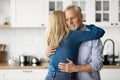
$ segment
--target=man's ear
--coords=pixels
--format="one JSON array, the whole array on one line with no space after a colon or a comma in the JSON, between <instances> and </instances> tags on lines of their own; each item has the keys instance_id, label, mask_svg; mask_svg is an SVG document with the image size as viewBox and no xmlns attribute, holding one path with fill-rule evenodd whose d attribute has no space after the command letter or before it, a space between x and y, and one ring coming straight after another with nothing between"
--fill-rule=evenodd
<instances>
[{"instance_id":1,"label":"man's ear","mask_svg":"<svg viewBox=\"0 0 120 80\"><path fill-rule=\"evenodd\" d=\"M81 20L83 20L83 14L80 15Z\"/></svg>"},{"instance_id":2,"label":"man's ear","mask_svg":"<svg viewBox=\"0 0 120 80\"><path fill-rule=\"evenodd\" d=\"M82 12L79 16L79 21L83 21L83 15Z\"/></svg>"}]
</instances>

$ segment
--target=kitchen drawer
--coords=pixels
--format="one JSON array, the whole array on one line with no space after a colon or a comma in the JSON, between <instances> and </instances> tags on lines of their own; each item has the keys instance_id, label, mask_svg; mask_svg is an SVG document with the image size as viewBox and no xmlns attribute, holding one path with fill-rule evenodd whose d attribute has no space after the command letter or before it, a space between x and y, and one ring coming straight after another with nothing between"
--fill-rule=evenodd
<instances>
[{"instance_id":1,"label":"kitchen drawer","mask_svg":"<svg viewBox=\"0 0 120 80\"><path fill-rule=\"evenodd\" d=\"M4 80L28 80L26 79L33 80L44 80L45 77L47 73L47 69L6 69L2 71L4 71L4 75L3 72L1 75L0 73L0 80L1 80L1 79ZM0 71L1 73L1 69ZM2 77L1 78L1 76L2 76ZM4 79L2 79L2 78L3 78Z\"/></svg>"},{"instance_id":2,"label":"kitchen drawer","mask_svg":"<svg viewBox=\"0 0 120 80\"><path fill-rule=\"evenodd\" d=\"M120 69L102 69L100 73L101 73L101 80L120 80Z\"/></svg>"},{"instance_id":3,"label":"kitchen drawer","mask_svg":"<svg viewBox=\"0 0 120 80\"><path fill-rule=\"evenodd\" d=\"M4 70L0 70L0 80L3 80L5 76L5 74Z\"/></svg>"}]
</instances>

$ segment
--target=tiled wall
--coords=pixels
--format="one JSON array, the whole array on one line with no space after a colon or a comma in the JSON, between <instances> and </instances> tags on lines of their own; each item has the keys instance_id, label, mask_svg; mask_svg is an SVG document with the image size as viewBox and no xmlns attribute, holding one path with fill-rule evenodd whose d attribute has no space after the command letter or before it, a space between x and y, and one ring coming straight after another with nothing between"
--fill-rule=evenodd
<instances>
[{"instance_id":1,"label":"tiled wall","mask_svg":"<svg viewBox=\"0 0 120 80\"><path fill-rule=\"evenodd\" d=\"M45 53L45 51L44 34L45 36L45 28L7 28L5 29L1 28L0 31L0 43L3 43L7 45L6 47L6 51L7 51L9 56L12 57L17 57L22 54L35 55L37 56L46 58L44 51ZM115 42L115 53L117 56L119 52L120 55L120 28L112 28L114 27L110 28L106 27L107 28L103 28L106 32L104 36L103 38L102 36L102 40L101 38L102 42L106 41L104 40L109 38L114 40ZM108 50L106 49L105 48L104 54L106 54Z\"/></svg>"},{"instance_id":2,"label":"tiled wall","mask_svg":"<svg viewBox=\"0 0 120 80\"><path fill-rule=\"evenodd\" d=\"M114 41L115 45L115 55L118 56L119 54L119 59L115 59L117 60L120 60L120 28L118 27L105 27L103 28L106 32L104 36L103 36L102 40L103 44L105 40L108 39L112 39ZM106 43L106 46L103 53L104 55L107 54L112 54L112 48L113 50L112 46L112 43L110 41Z\"/></svg>"},{"instance_id":3,"label":"tiled wall","mask_svg":"<svg viewBox=\"0 0 120 80\"><path fill-rule=\"evenodd\" d=\"M8 57L12 57L16 58L14 57L18 58L19 55L25 54L29 55L33 55L41 57L45 57L44 51L45 52L44 36L45 32L45 28L10 28L2 29L1 27L0 32L0 43L3 43L7 45L6 48L7 53L8 51Z\"/></svg>"}]
</instances>

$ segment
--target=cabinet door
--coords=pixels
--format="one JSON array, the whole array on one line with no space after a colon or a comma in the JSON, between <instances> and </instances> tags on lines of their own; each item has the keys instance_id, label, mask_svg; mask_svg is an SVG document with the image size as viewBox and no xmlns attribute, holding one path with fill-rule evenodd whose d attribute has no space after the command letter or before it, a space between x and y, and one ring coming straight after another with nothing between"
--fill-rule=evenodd
<instances>
[{"instance_id":1,"label":"cabinet door","mask_svg":"<svg viewBox=\"0 0 120 80\"><path fill-rule=\"evenodd\" d=\"M10 20L10 0L0 0L0 27L10 27L10 23L11 25Z\"/></svg>"},{"instance_id":2,"label":"cabinet door","mask_svg":"<svg viewBox=\"0 0 120 80\"><path fill-rule=\"evenodd\" d=\"M71 4L80 6L82 10L83 18L84 16L83 22L87 24L94 24L101 27L111 27L120 26L120 0L74 0L70 1L72 2Z\"/></svg>"},{"instance_id":3,"label":"cabinet door","mask_svg":"<svg viewBox=\"0 0 120 80\"><path fill-rule=\"evenodd\" d=\"M3 77L2 75L4 74L0 71L0 79L4 78Z\"/></svg>"},{"instance_id":4,"label":"cabinet door","mask_svg":"<svg viewBox=\"0 0 120 80\"><path fill-rule=\"evenodd\" d=\"M120 80L120 75L119 77L120 73L120 69L102 69L100 73L101 75L101 80Z\"/></svg>"},{"instance_id":5,"label":"cabinet door","mask_svg":"<svg viewBox=\"0 0 120 80\"><path fill-rule=\"evenodd\" d=\"M63 0L50 0L49 3L49 14L54 10L63 10Z\"/></svg>"},{"instance_id":6,"label":"cabinet door","mask_svg":"<svg viewBox=\"0 0 120 80\"><path fill-rule=\"evenodd\" d=\"M12 26L15 27L39 27L44 26L44 24L46 23L45 19L46 21L46 16L48 16L47 13L48 15L47 9L48 3L47 5L47 0L41 1L43 0L11 0L11 5L12 11L11 9L12 19Z\"/></svg>"},{"instance_id":7,"label":"cabinet door","mask_svg":"<svg viewBox=\"0 0 120 80\"><path fill-rule=\"evenodd\" d=\"M4 80L5 74L3 70L0 70L0 80Z\"/></svg>"},{"instance_id":8,"label":"cabinet door","mask_svg":"<svg viewBox=\"0 0 120 80\"><path fill-rule=\"evenodd\" d=\"M114 17L115 21L114 20L114 25L118 27L120 27L120 0L114 0L114 10L113 8L114 15L113 13Z\"/></svg>"},{"instance_id":9,"label":"cabinet door","mask_svg":"<svg viewBox=\"0 0 120 80\"><path fill-rule=\"evenodd\" d=\"M9 70L5 70L5 75L4 79L6 80L10 79L11 80L21 80L34 79L32 78L36 76L36 74L35 76L36 72L30 69L19 69L21 70L17 69L10 70L12 69ZM33 76L33 74L34 74L34 75Z\"/></svg>"},{"instance_id":10,"label":"cabinet door","mask_svg":"<svg viewBox=\"0 0 120 80\"><path fill-rule=\"evenodd\" d=\"M47 69L11 69L7 70L4 70L5 74L4 80L44 80L45 77L47 73Z\"/></svg>"},{"instance_id":11,"label":"cabinet door","mask_svg":"<svg viewBox=\"0 0 120 80\"><path fill-rule=\"evenodd\" d=\"M113 0L92 0L94 1L91 0L91 10L90 8L91 11L89 15L90 17L89 21L90 19L91 21L91 23L95 24L102 27L105 26L111 26L111 22L113 21L112 17L113 19L112 15L113 17L112 13L113 15L112 10L112 5L113 1L112 3Z\"/></svg>"},{"instance_id":12,"label":"cabinet door","mask_svg":"<svg viewBox=\"0 0 120 80\"><path fill-rule=\"evenodd\" d=\"M120 22L120 0L90 0L91 3L89 5L91 4L90 11L91 11L90 14L87 14L91 17L88 19L92 21L89 22L99 26L104 27L108 27L119 26Z\"/></svg>"},{"instance_id":13,"label":"cabinet door","mask_svg":"<svg viewBox=\"0 0 120 80\"><path fill-rule=\"evenodd\" d=\"M40 76L39 79L36 80L44 80L48 72L48 69L39 69L40 74L37 74Z\"/></svg>"}]
</instances>

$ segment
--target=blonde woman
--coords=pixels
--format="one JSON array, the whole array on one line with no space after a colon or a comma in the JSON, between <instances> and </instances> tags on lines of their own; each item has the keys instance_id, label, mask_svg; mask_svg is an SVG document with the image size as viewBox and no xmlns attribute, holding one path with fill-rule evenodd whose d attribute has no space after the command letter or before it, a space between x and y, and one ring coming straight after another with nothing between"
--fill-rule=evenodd
<instances>
[{"instance_id":1,"label":"blonde woman","mask_svg":"<svg viewBox=\"0 0 120 80\"><path fill-rule=\"evenodd\" d=\"M64 12L59 10L55 10L57 11L54 11L50 14L49 19L48 25L46 33L46 40L47 46L51 45L55 47L56 49L56 50L55 54L51 55L50 58L50 64L48 73L45 79L46 80L74 80L73 77L72 73L61 72L59 68L58 69L58 64L61 62L67 63L66 57L67 58L68 58L72 60L74 62L76 61L78 50L78 48L81 42L84 41L90 40L97 39L101 37L102 37L105 32L100 28L93 26L95 25L87 26L90 30L91 31L86 31L78 30L70 31L66 23L65 16Z\"/></svg>"}]
</instances>

